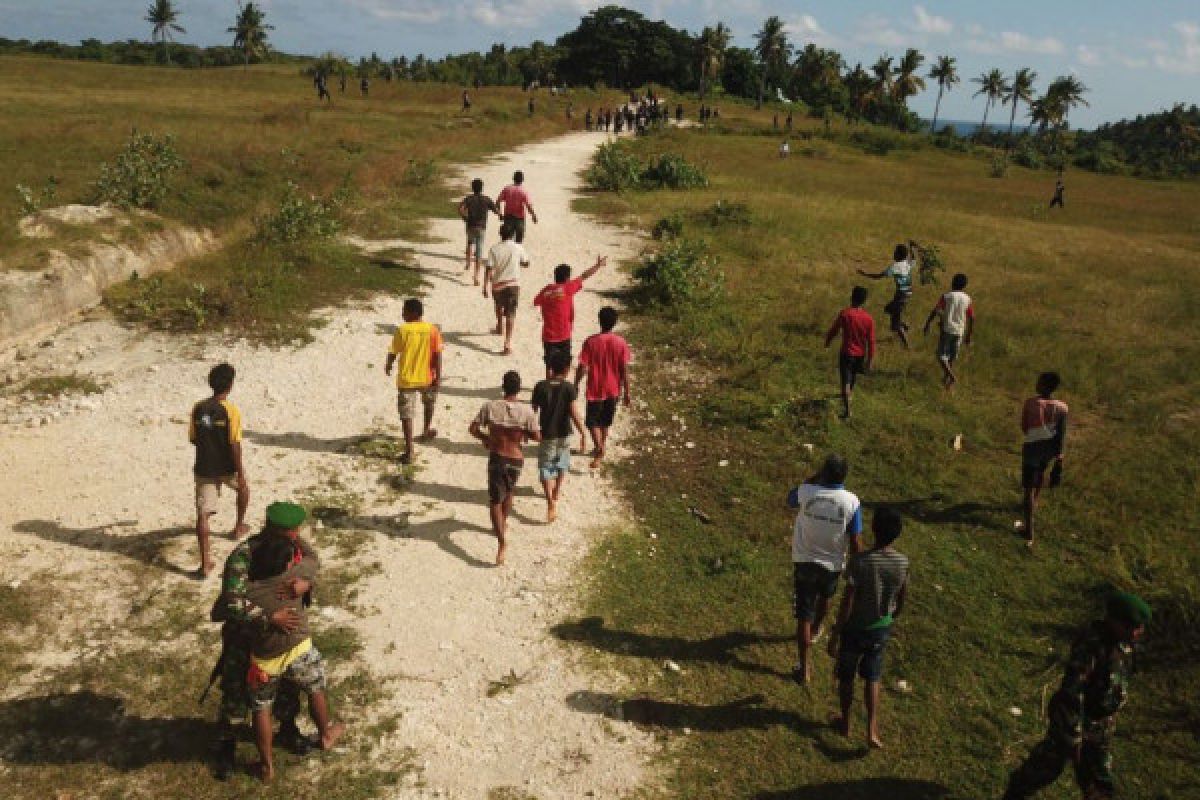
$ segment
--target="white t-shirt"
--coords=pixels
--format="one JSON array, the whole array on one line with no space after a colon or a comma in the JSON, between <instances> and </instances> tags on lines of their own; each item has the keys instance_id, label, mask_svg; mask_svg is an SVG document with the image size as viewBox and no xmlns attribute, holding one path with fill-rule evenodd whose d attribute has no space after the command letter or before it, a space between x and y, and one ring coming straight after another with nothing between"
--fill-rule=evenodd
<instances>
[{"instance_id":1,"label":"white t-shirt","mask_svg":"<svg viewBox=\"0 0 1200 800\"><path fill-rule=\"evenodd\" d=\"M965 292L956 290L945 293L942 297L937 307L941 311L942 325L942 331L947 334L958 335L964 335L967 317L973 315L972 302L970 297Z\"/></svg>"},{"instance_id":2,"label":"white t-shirt","mask_svg":"<svg viewBox=\"0 0 1200 800\"><path fill-rule=\"evenodd\" d=\"M521 263L528 263L528 257L522 245L511 240L498 242L490 250L487 257L487 265L492 271L492 279L493 285L515 285L519 283Z\"/></svg>"},{"instance_id":3,"label":"white t-shirt","mask_svg":"<svg viewBox=\"0 0 1200 800\"><path fill-rule=\"evenodd\" d=\"M839 572L844 568L848 537L860 535L862 530L861 504L857 496L840 485L824 486L813 484L803 484L789 493L788 504L797 510L793 533L792 558L794 563L814 562L831 571Z\"/></svg>"},{"instance_id":4,"label":"white t-shirt","mask_svg":"<svg viewBox=\"0 0 1200 800\"><path fill-rule=\"evenodd\" d=\"M895 262L885 270L885 275L894 279L897 291L908 292L912 292L912 265L906 260L900 260Z\"/></svg>"}]
</instances>

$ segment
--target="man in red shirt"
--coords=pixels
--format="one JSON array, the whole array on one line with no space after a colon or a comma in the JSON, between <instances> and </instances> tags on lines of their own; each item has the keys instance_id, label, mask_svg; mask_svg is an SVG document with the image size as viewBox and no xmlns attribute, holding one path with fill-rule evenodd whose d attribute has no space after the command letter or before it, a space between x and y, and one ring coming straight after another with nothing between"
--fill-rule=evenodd
<instances>
[{"instance_id":1,"label":"man in red shirt","mask_svg":"<svg viewBox=\"0 0 1200 800\"><path fill-rule=\"evenodd\" d=\"M598 257L594 266L585 271L576 279L571 279L571 266L562 263L554 269L554 283L545 286L534 299L533 304L541 308L543 317L542 337L544 349L544 359L547 369L547 380L551 377L549 362L552 352L566 352L569 362L572 355L572 337L574 317L573 296L583 289L583 283L606 265L606 257Z\"/></svg>"},{"instance_id":2,"label":"man in red shirt","mask_svg":"<svg viewBox=\"0 0 1200 800\"><path fill-rule=\"evenodd\" d=\"M839 331L843 334L839 357L839 367L841 394L843 402L843 419L850 418L850 398L858 375L869 371L875 355L876 342L874 320L863 308L868 294L866 288L859 286L852 289L851 306L840 311L825 339L825 347L829 346Z\"/></svg>"},{"instance_id":3,"label":"man in red shirt","mask_svg":"<svg viewBox=\"0 0 1200 800\"><path fill-rule=\"evenodd\" d=\"M628 366L631 359L630 348L622 337L612 332L618 320L618 314L614 308L605 306L599 313L601 332L588 338L582 349L575 379L576 388L587 377L585 426L590 431L594 447L591 468L598 468L605 455L608 431L614 420L619 397L629 407L631 400Z\"/></svg>"},{"instance_id":4,"label":"man in red shirt","mask_svg":"<svg viewBox=\"0 0 1200 800\"><path fill-rule=\"evenodd\" d=\"M523 186L524 176L522 171L515 171L513 178L513 183L503 189L498 196L495 202L502 207L502 221L512 226L515 232L515 241L519 244L523 243L525 232L525 218L527 210L533 222L537 224L537 217L527 192Z\"/></svg>"}]
</instances>

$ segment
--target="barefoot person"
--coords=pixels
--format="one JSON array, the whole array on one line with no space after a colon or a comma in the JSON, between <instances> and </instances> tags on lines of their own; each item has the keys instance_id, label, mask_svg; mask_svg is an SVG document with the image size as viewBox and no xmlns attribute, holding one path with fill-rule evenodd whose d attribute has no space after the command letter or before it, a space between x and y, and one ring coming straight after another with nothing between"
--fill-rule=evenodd
<instances>
[{"instance_id":1,"label":"barefoot person","mask_svg":"<svg viewBox=\"0 0 1200 800\"><path fill-rule=\"evenodd\" d=\"M412 464L414 457L414 422L420 405L423 412L423 428L419 439L426 441L435 438L437 433L432 424L441 378L442 366L443 340L438 327L423 320L423 305L418 298L409 298L404 303L402 312L404 322L395 332L385 362L385 374L390 375L394 365L399 361L396 377L398 414L402 424L405 446L401 461L405 464Z\"/></svg>"},{"instance_id":2,"label":"barefoot person","mask_svg":"<svg viewBox=\"0 0 1200 800\"><path fill-rule=\"evenodd\" d=\"M494 532L498 540L497 566L505 564L507 523L512 507L516 487L524 461L522 446L525 441L541 441L539 421L531 406L517 399L521 389L521 377L516 371L508 371L503 377L502 384L503 398L485 403L469 426L470 434L481 441L489 451L487 472L490 516Z\"/></svg>"},{"instance_id":3,"label":"barefoot person","mask_svg":"<svg viewBox=\"0 0 1200 800\"><path fill-rule=\"evenodd\" d=\"M875 356L876 343L874 319L863 308L867 298L867 290L863 287L853 287L850 306L840 311L824 339L827 349L840 331L842 339L839 355L839 383L843 405L842 418L850 418L850 400L858 376L869 371Z\"/></svg>"},{"instance_id":4,"label":"barefoot person","mask_svg":"<svg viewBox=\"0 0 1200 800\"><path fill-rule=\"evenodd\" d=\"M972 299L965 291L968 281L966 274L958 273L952 277L951 290L942 295L925 322L923 331L926 336L934 319L940 319L941 331L937 351L938 362L943 371L943 384L946 389L951 389L958 380L953 368L962 347L970 345L974 330L975 316Z\"/></svg>"},{"instance_id":5,"label":"barefoot person","mask_svg":"<svg viewBox=\"0 0 1200 800\"><path fill-rule=\"evenodd\" d=\"M618 313L614 308L606 306L600 310L598 316L601 332L588 338L583 345L575 378L575 386L578 387L587 376L585 424L591 435L594 449L590 468L599 468L606 453L608 433L614 421L619 399L628 407L631 403L630 381L628 367L631 357L631 352L624 338L612 332L618 321Z\"/></svg>"},{"instance_id":6,"label":"barefoot person","mask_svg":"<svg viewBox=\"0 0 1200 800\"><path fill-rule=\"evenodd\" d=\"M293 503L276 502L267 507L265 526L261 532L240 542L226 559L222 576L221 591L210 612L210 620L221 623L222 652L209 681L218 682L221 696L217 720L216 773L219 780L227 780L235 768L236 744L235 722L249 716L250 704L246 681L252 640L258 632L268 629L283 633L293 632L299 623L299 614L293 608L279 608L269 612L253 601L248 592L250 566L253 553L262 542L273 537L284 537L293 545L293 564L286 586L293 597L302 598L312 589L319 571L319 560L315 551L299 533L308 516L303 508ZM303 756L312 748L312 742L300 733L295 721L299 711L299 695L293 685L284 682L274 704L274 715L280 722L277 740L295 754Z\"/></svg>"},{"instance_id":7,"label":"barefoot person","mask_svg":"<svg viewBox=\"0 0 1200 800\"><path fill-rule=\"evenodd\" d=\"M503 221L513 227L515 240L519 244L523 243L526 230L525 220L527 212L530 219L536 224L538 220L527 191L524 187L524 175L522 171L516 171L513 176L513 183L505 187L497 197L497 202L502 208Z\"/></svg>"},{"instance_id":8,"label":"barefoot person","mask_svg":"<svg viewBox=\"0 0 1200 800\"><path fill-rule=\"evenodd\" d=\"M502 356L512 354L511 345L519 299L520 268L529 265L528 255L522 245L513 240L516 229L507 221L500 228L501 241L491 248L487 257L482 291L485 298L489 296L489 285L492 293L496 320L495 334L503 334Z\"/></svg>"},{"instance_id":9,"label":"barefoot person","mask_svg":"<svg viewBox=\"0 0 1200 800\"><path fill-rule=\"evenodd\" d=\"M847 548L856 553L861 552L862 515L859 497L845 489L844 484L848 471L847 461L838 455L829 455L819 472L788 493L787 506L797 511L794 524L792 547L793 575L793 609L797 624L796 634L798 661L793 670L793 679L801 685L808 684L811 674L811 646L821 638L823 620L828 610L829 601L836 593L839 578L845 563Z\"/></svg>"},{"instance_id":10,"label":"barefoot person","mask_svg":"<svg viewBox=\"0 0 1200 800\"><path fill-rule=\"evenodd\" d=\"M498 208L493 200L482 193L483 181L477 178L471 181L472 193L463 198L457 211L465 223L466 233L466 246L464 271L471 269L473 260L474 264L473 281L478 286L483 258L482 251L489 212L500 216Z\"/></svg>"},{"instance_id":11,"label":"barefoot person","mask_svg":"<svg viewBox=\"0 0 1200 800\"><path fill-rule=\"evenodd\" d=\"M833 721L835 727L843 736L849 736L856 673L864 682L864 701L867 713L867 741L870 748L882 748L878 719L884 652L895 620L904 608L910 560L891 546L902 532L903 520L894 509L883 508L876 512L872 521L874 545L871 550L851 557L846 568L846 588L830 640L829 653L836 661L836 676L839 687L840 713Z\"/></svg>"},{"instance_id":12,"label":"barefoot person","mask_svg":"<svg viewBox=\"0 0 1200 800\"><path fill-rule=\"evenodd\" d=\"M570 469L571 457L570 437L572 424L583 442L585 429L575 402L579 390L567 379L572 360L569 350L550 352L546 357L548 378L536 384L533 390L531 403L534 411L538 412L541 435L538 454L539 475L547 499L547 522L554 522L557 516L557 507L563 483Z\"/></svg>"},{"instance_id":13,"label":"barefoot person","mask_svg":"<svg viewBox=\"0 0 1200 800\"><path fill-rule=\"evenodd\" d=\"M1020 422L1024 439L1022 447L1022 482L1023 496L1022 505L1023 519L1020 528L1030 548L1034 542L1034 516L1041 491L1046 484L1046 471L1051 470L1049 485L1054 488L1061 480L1068 415L1068 405L1052 396L1062 382L1057 372L1046 372L1039 375L1036 384L1036 396L1026 400L1022 409Z\"/></svg>"},{"instance_id":14,"label":"barefoot person","mask_svg":"<svg viewBox=\"0 0 1200 800\"><path fill-rule=\"evenodd\" d=\"M895 283L895 292L892 300L883 308L890 318L890 328L899 338L906 349L910 346L907 334L909 327L902 317L912 295L912 276L918 252L918 247L915 241L909 240L909 245L899 244L894 248L894 263L879 273L869 273L861 269L856 270L859 275L872 279L883 279L891 276Z\"/></svg>"},{"instance_id":15,"label":"barefoot person","mask_svg":"<svg viewBox=\"0 0 1200 800\"><path fill-rule=\"evenodd\" d=\"M310 715L317 729L317 740L321 749L329 751L344 732L346 726L331 722L325 693L326 681L324 661L311 639L303 596L295 593L294 543L286 535L272 534L264 538L250 556L248 598L268 615L284 610L291 611L297 621L289 632L266 626L256 630L250 645L250 663L246 679L253 715L253 727L260 760L256 770L265 783L274 777L272 709L282 684L286 683L308 697Z\"/></svg>"},{"instance_id":16,"label":"barefoot person","mask_svg":"<svg viewBox=\"0 0 1200 800\"><path fill-rule=\"evenodd\" d=\"M236 373L233 366L223 362L210 370L207 380L213 395L194 405L190 415L188 437L195 449L194 469L195 503L197 515L196 530L201 561L197 574L201 578L207 577L214 567L210 544L210 518L215 514L222 487L236 491L236 520L233 532L234 540L243 538L249 530L244 522L249 500L249 490L243 460L241 411L229 399Z\"/></svg>"},{"instance_id":17,"label":"barefoot person","mask_svg":"<svg viewBox=\"0 0 1200 800\"><path fill-rule=\"evenodd\" d=\"M596 263L576 279L572 279L570 265L560 264L554 270L554 283L545 286L534 299L533 304L541 309L543 318L542 336L547 374L550 378L549 358L553 352L566 352L570 364L572 353L572 340L574 317L574 295L581 291L584 283L607 264L606 257L598 257Z\"/></svg>"}]
</instances>

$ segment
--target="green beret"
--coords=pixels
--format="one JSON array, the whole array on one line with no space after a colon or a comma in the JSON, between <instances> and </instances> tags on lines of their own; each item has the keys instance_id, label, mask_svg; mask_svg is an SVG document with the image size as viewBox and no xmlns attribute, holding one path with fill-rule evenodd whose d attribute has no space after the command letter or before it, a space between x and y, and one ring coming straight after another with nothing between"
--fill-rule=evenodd
<instances>
[{"instance_id":1,"label":"green beret","mask_svg":"<svg viewBox=\"0 0 1200 800\"><path fill-rule=\"evenodd\" d=\"M1152 608L1143 600L1133 593L1123 592L1114 594L1108 599L1106 607L1107 616L1111 619L1125 622L1137 626L1148 624L1152 617Z\"/></svg>"},{"instance_id":2,"label":"green beret","mask_svg":"<svg viewBox=\"0 0 1200 800\"><path fill-rule=\"evenodd\" d=\"M295 529L304 523L307 518L307 513L301 506L290 502L274 502L267 507L266 514L268 522L275 526L287 530Z\"/></svg>"}]
</instances>

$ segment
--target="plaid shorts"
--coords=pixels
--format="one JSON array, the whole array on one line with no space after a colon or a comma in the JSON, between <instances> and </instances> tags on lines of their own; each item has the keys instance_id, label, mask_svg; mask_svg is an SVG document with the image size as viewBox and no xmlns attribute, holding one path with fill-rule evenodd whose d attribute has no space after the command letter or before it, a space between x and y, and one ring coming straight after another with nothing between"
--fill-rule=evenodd
<instances>
[{"instance_id":1,"label":"plaid shorts","mask_svg":"<svg viewBox=\"0 0 1200 800\"><path fill-rule=\"evenodd\" d=\"M300 691L308 694L313 692L322 691L326 688L326 676L323 658L314 645L309 650L294 660L281 675L271 676L263 683L256 686L248 681L247 690L251 708L257 712L273 705L281 683L286 682L291 684Z\"/></svg>"}]
</instances>

